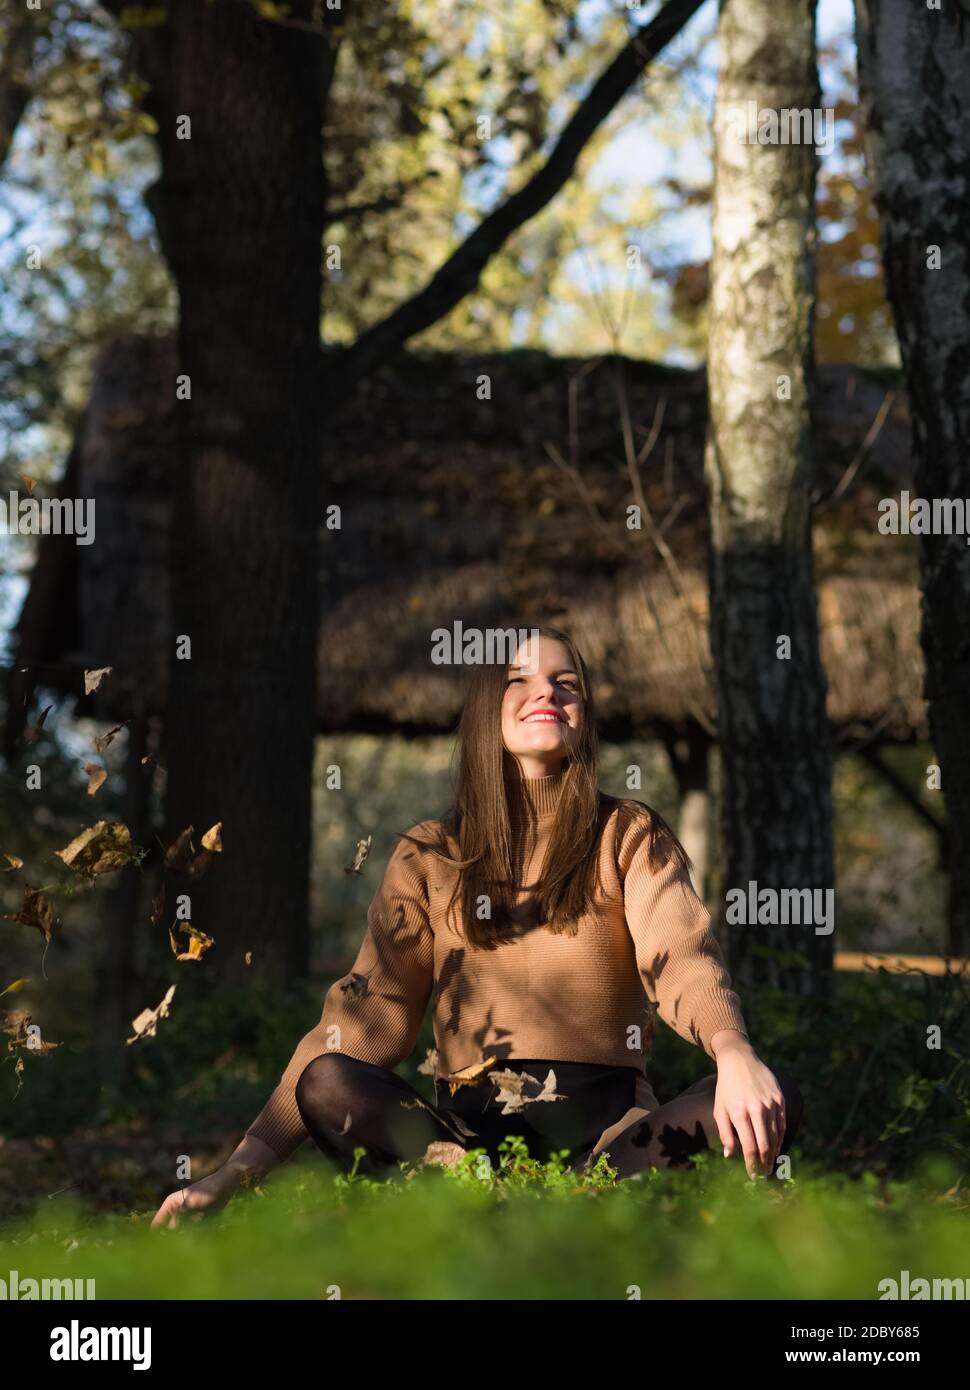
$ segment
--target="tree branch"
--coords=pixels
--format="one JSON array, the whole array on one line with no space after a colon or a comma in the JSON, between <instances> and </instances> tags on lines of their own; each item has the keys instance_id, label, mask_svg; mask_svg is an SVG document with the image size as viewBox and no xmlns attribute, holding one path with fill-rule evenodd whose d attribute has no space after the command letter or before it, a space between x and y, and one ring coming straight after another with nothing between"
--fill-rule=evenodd
<instances>
[{"instance_id":1,"label":"tree branch","mask_svg":"<svg viewBox=\"0 0 970 1390\"><path fill-rule=\"evenodd\" d=\"M485 266L510 235L547 205L568 180L585 145L648 65L684 27L706 0L669 0L651 22L638 32L600 75L563 130L546 163L526 185L485 218L437 271L427 285L380 323L365 331L352 346L340 353L334 360L334 385L340 391L369 372L412 337L438 321L476 287Z\"/></svg>"}]
</instances>

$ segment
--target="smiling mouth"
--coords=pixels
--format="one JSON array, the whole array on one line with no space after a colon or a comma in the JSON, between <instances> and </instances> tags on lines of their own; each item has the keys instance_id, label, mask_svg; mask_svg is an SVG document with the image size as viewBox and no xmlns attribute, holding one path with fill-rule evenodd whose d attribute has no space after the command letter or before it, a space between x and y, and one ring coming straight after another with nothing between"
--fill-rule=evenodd
<instances>
[{"instance_id":1,"label":"smiling mouth","mask_svg":"<svg viewBox=\"0 0 970 1390\"><path fill-rule=\"evenodd\" d=\"M557 723L566 723L565 719L556 714L543 712L529 715L522 721L536 723L540 722Z\"/></svg>"}]
</instances>

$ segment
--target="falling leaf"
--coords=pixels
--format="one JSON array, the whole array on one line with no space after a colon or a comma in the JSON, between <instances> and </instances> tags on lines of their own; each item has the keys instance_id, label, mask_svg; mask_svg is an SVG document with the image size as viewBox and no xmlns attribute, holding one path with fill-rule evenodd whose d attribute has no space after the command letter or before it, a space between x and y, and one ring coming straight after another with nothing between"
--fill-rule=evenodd
<instances>
[{"instance_id":1,"label":"falling leaf","mask_svg":"<svg viewBox=\"0 0 970 1390\"><path fill-rule=\"evenodd\" d=\"M150 919L152 924L157 926L161 919L164 909L166 895L164 882L158 894L152 898Z\"/></svg>"},{"instance_id":2,"label":"falling leaf","mask_svg":"<svg viewBox=\"0 0 970 1390\"><path fill-rule=\"evenodd\" d=\"M144 1038L156 1035L158 1020L169 1015L169 1006L174 995L176 987L173 983L169 988L159 1005L154 1010L146 1008L131 1022L135 1034L126 1041L126 1045Z\"/></svg>"},{"instance_id":3,"label":"falling leaf","mask_svg":"<svg viewBox=\"0 0 970 1390\"><path fill-rule=\"evenodd\" d=\"M27 489L28 493L32 495L37 480L30 476L25 474L19 474L20 478Z\"/></svg>"},{"instance_id":4,"label":"falling leaf","mask_svg":"<svg viewBox=\"0 0 970 1390\"><path fill-rule=\"evenodd\" d=\"M17 856L4 853L4 857L8 860L10 867L9 869L2 870L2 872L10 872L22 868L25 862Z\"/></svg>"},{"instance_id":5,"label":"falling leaf","mask_svg":"<svg viewBox=\"0 0 970 1390\"><path fill-rule=\"evenodd\" d=\"M122 822L102 820L81 833L64 850L55 852L59 858L82 878L93 879L99 875L115 871L127 863L140 858L141 850L132 843L129 830Z\"/></svg>"},{"instance_id":6,"label":"falling leaf","mask_svg":"<svg viewBox=\"0 0 970 1390\"><path fill-rule=\"evenodd\" d=\"M90 670L84 669L84 676L85 696L89 695L97 691L101 685L105 677L111 673L113 669L112 667L106 667Z\"/></svg>"},{"instance_id":7,"label":"falling leaf","mask_svg":"<svg viewBox=\"0 0 970 1390\"><path fill-rule=\"evenodd\" d=\"M25 741L30 744L36 741L42 731L47 715L54 706L50 705L43 709L38 719L36 724L28 727L25 733Z\"/></svg>"},{"instance_id":8,"label":"falling leaf","mask_svg":"<svg viewBox=\"0 0 970 1390\"><path fill-rule=\"evenodd\" d=\"M495 1099L497 1104L503 1104L501 1114L505 1115L522 1111L528 1104L566 1099L567 1097L556 1092L556 1077L554 1071L550 1069L543 1084L537 1078L526 1072L516 1072L510 1068L493 1073L491 1079L499 1089ZM532 1096L523 1095L523 1087L528 1081L541 1088L539 1094Z\"/></svg>"},{"instance_id":9,"label":"falling leaf","mask_svg":"<svg viewBox=\"0 0 970 1390\"><path fill-rule=\"evenodd\" d=\"M108 775L106 769L94 763L86 763L83 770L89 775L89 780L87 791L89 795L94 795L106 781Z\"/></svg>"},{"instance_id":10,"label":"falling leaf","mask_svg":"<svg viewBox=\"0 0 970 1390\"><path fill-rule=\"evenodd\" d=\"M446 1078L450 1094L454 1095L459 1088L464 1085L473 1086L479 1085L493 1066L497 1063L498 1058L493 1055L479 1062L459 1070Z\"/></svg>"},{"instance_id":11,"label":"falling leaf","mask_svg":"<svg viewBox=\"0 0 970 1390\"><path fill-rule=\"evenodd\" d=\"M30 1033L31 1015L25 1011L19 1010L0 1014L0 1032L7 1034L10 1039L7 1045L8 1052L12 1054L25 1050L34 1055L45 1055L61 1046L61 1044L38 1039ZM22 1056L18 1056L15 1066L15 1072L18 1077L18 1095L22 1085L22 1078L24 1070Z\"/></svg>"},{"instance_id":12,"label":"falling leaf","mask_svg":"<svg viewBox=\"0 0 970 1390\"><path fill-rule=\"evenodd\" d=\"M346 874L359 874L370 852L372 840L372 836L368 836L366 840L359 840L356 846L353 864L349 867L344 868Z\"/></svg>"},{"instance_id":13,"label":"falling leaf","mask_svg":"<svg viewBox=\"0 0 970 1390\"><path fill-rule=\"evenodd\" d=\"M417 1068L417 1072L435 1077L438 1061L438 1053L436 1048L431 1047L426 1050L425 1058Z\"/></svg>"},{"instance_id":14,"label":"falling leaf","mask_svg":"<svg viewBox=\"0 0 970 1390\"><path fill-rule=\"evenodd\" d=\"M194 827L190 825L182 831L165 851L164 862L166 867L176 872L188 872L196 853L192 840Z\"/></svg>"},{"instance_id":15,"label":"falling leaf","mask_svg":"<svg viewBox=\"0 0 970 1390\"><path fill-rule=\"evenodd\" d=\"M178 928L190 937L188 949L183 952L179 952L179 946L173 931L169 929L170 942L173 953L179 961L200 961L205 953L214 943L214 939L197 929L189 922L178 922Z\"/></svg>"},{"instance_id":16,"label":"falling leaf","mask_svg":"<svg viewBox=\"0 0 970 1390\"><path fill-rule=\"evenodd\" d=\"M201 842L203 848L211 853L221 853L223 849L221 834L222 822L217 822L203 836Z\"/></svg>"},{"instance_id":17,"label":"falling leaf","mask_svg":"<svg viewBox=\"0 0 970 1390\"><path fill-rule=\"evenodd\" d=\"M246 951L244 958L245 964L250 967L252 964L253 955L252 951Z\"/></svg>"},{"instance_id":18,"label":"falling leaf","mask_svg":"<svg viewBox=\"0 0 970 1390\"><path fill-rule=\"evenodd\" d=\"M0 997L6 994L10 994L20 992L29 982L29 977L16 980L6 987L4 990L0 991Z\"/></svg>"},{"instance_id":19,"label":"falling leaf","mask_svg":"<svg viewBox=\"0 0 970 1390\"><path fill-rule=\"evenodd\" d=\"M53 907L40 890L34 890L27 884L24 889L22 905L17 914L4 914L3 920L11 921L24 925L33 927L42 932L46 942L50 943L54 922Z\"/></svg>"},{"instance_id":20,"label":"falling leaf","mask_svg":"<svg viewBox=\"0 0 970 1390\"><path fill-rule=\"evenodd\" d=\"M115 736L132 721L127 720L110 730L106 735L94 739L95 752L101 755L113 740Z\"/></svg>"}]
</instances>

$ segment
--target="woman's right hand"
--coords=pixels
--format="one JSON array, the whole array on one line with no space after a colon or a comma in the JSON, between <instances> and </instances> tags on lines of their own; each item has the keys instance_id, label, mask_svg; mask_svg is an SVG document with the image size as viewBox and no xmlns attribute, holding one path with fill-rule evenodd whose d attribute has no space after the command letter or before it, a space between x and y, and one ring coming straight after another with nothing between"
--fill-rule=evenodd
<instances>
[{"instance_id":1,"label":"woman's right hand","mask_svg":"<svg viewBox=\"0 0 970 1390\"><path fill-rule=\"evenodd\" d=\"M162 1227L175 1228L178 1224L179 1218L184 1214L216 1210L227 1204L242 1182L241 1172L227 1164L206 1177L167 1196L152 1221L152 1228Z\"/></svg>"}]
</instances>

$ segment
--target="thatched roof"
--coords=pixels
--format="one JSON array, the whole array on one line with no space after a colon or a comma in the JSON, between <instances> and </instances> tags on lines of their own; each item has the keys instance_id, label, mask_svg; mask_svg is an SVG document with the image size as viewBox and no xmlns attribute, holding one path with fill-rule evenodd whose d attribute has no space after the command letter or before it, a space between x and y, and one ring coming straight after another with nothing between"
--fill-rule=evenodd
<instances>
[{"instance_id":1,"label":"thatched roof","mask_svg":"<svg viewBox=\"0 0 970 1390\"><path fill-rule=\"evenodd\" d=\"M324 504L341 506L341 530L321 529L320 729L428 732L452 728L461 696L455 670L431 664L431 631L439 627L553 621L572 630L594 664L605 732L623 735L656 726L714 722L707 634L707 541L702 466L706 405L705 373L613 358L596 363L520 351L503 355L401 354L328 419L323 459ZM163 710L166 701L168 492L175 411L158 387L175 373L172 341L128 336L104 350L72 456L71 488L97 500L97 543L86 548L45 536L19 630L18 666L42 663L48 682L79 691L81 668L112 664L117 675L82 707L107 719ZM901 392L851 486L837 505L826 504L878 413L891 377L832 365L821 369L817 424L820 499L816 521L816 566L830 717L839 732L904 739L925 734L916 557L907 539L877 536L875 500L909 480L909 423ZM616 382L622 368L636 449L647 439L663 402L656 442L641 471L648 501L670 553L624 525L631 490L625 470ZM491 399L478 399L481 377L489 377ZM575 473L552 461L556 451Z\"/></svg>"}]
</instances>

